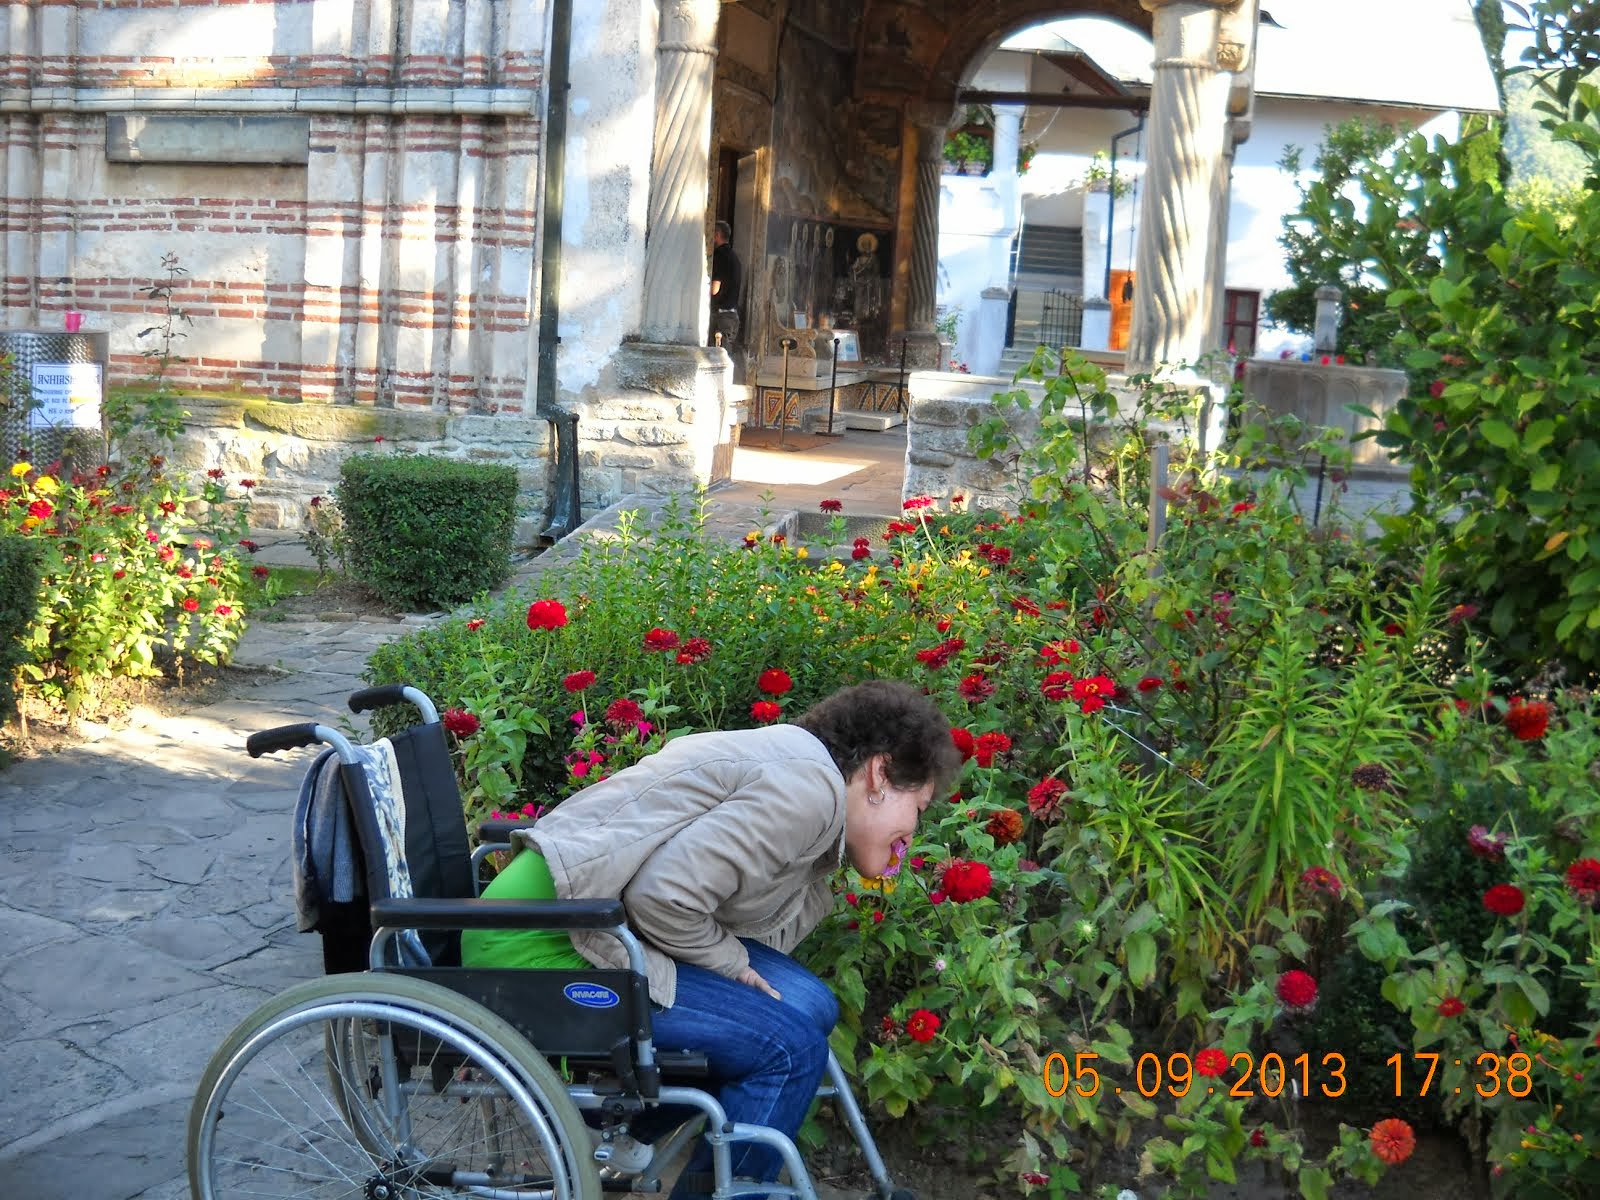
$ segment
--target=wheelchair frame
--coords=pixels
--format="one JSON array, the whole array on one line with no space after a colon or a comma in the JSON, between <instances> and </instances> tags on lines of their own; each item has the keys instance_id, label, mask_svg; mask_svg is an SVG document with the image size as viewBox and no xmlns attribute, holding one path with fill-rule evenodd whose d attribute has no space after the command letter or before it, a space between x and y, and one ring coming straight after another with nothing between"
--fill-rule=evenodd
<instances>
[{"instance_id":1,"label":"wheelchair frame","mask_svg":"<svg viewBox=\"0 0 1600 1200\"><path fill-rule=\"evenodd\" d=\"M347 934L368 931L365 969L330 952L330 930L322 926L326 975L275 996L237 1027L212 1058L191 1107L188 1148L192 1200L225 1200L212 1180L217 1131L240 1075L277 1039L321 1022L334 1108L373 1163L360 1185L368 1200L455 1194L494 1200L592 1200L603 1192L662 1192L664 1171L698 1135L710 1144L712 1200L760 1194L816 1200L815 1188L793 1139L770 1127L731 1122L715 1097L702 1088L672 1082L675 1076L704 1074L704 1056L659 1053L652 1036L644 951L619 900L485 900L478 897L480 865L488 854L513 849L508 837L523 821L486 822L467 860L471 896L448 894L453 884L441 875L445 896L391 895L390 857L407 853L385 836L361 755L344 734L309 722L262 731L246 741L251 757L319 744L333 748L363 865L368 903L352 905ZM444 934L470 929L595 930L616 938L627 951L627 971L488 968L406 963L402 940L433 935L434 958ZM486 1134L484 1155L499 1165L467 1170L439 1161L414 1146L409 1099L431 1087L434 1094L489 1109L495 1100L510 1102L531 1128L551 1175L534 1178L507 1167L502 1134ZM421 824L438 821L448 845L465 845L465 828L452 770L447 790L438 778L436 754L448 752L434 703L417 688L394 685L364 689L348 698L353 713L409 702L423 720L403 733L438 783ZM657 1106L674 1106L700 1114L655 1143L654 1159L644 1171L603 1175L614 1141L636 1117ZM889 1177L840 1063L830 1049L820 1099L834 1099L861 1150L880 1200L915 1200ZM789 1174L789 1184L736 1180L732 1172L732 1146L762 1144L777 1152ZM374 1024L379 1059L351 1066L366 1021ZM330 1128L299 1132L295 1155L314 1161ZM613 1001L598 1010L573 998L573 986L609 994ZM561 1079L551 1062L573 1062L592 1076L584 1083ZM414 798L408 786L404 800L407 844L412 843ZM408 1077L427 1053L432 1078L419 1085ZM591 1150L590 1118L598 1119L600 1143ZM374 1111L372 1091L380 1093L386 1112Z\"/></svg>"}]
</instances>

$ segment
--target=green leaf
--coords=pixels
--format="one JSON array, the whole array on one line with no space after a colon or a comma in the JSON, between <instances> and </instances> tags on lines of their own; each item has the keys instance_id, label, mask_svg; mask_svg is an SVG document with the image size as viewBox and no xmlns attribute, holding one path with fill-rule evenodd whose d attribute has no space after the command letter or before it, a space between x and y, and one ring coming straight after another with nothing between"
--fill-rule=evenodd
<instances>
[{"instance_id":1,"label":"green leaf","mask_svg":"<svg viewBox=\"0 0 1600 1200\"><path fill-rule=\"evenodd\" d=\"M1530 455L1536 454L1552 441L1556 426L1554 421L1547 418L1532 422L1523 435L1522 446L1524 452Z\"/></svg>"},{"instance_id":2,"label":"green leaf","mask_svg":"<svg viewBox=\"0 0 1600 1200\"><path fill-rule=\"evenodd\" d=\"M1301 1194L1304 1200L1328 1200L1331 1182L1331 1175L1325 1168L1304 1166L1299 1173L1299 1181Z\"/></svg>"},{"instance_id":3,"label":"green leaf","mask_svg":"<svg viewBox=\"0 0 1600 1200\"><path fill-rule=\"evenodd\" d=\"M1508 450L1515 448L1518 443L1517 436L1510 426L1503 421L1495 419L1486 419L1479 424L1478 431L1485 440L1498 448Z\"/></svg>"},{"instance_id":4,"label":"green leaf","mask_svg":"<svg viewBox=\"0 0 1600 1200\"><path fill-rule=\"evenodd\" d=\"M1547 463L1533 471L1530 480L1531 490L1545 492L1552 491L1559 481L1561 473L1561 463Z\"/></svg>"},{"instance_id":5,"label":"green leaf","mask_svg":"<svg viewBox=\"0 0 1600 1200\"><path fill-rule=\"evenodd\" d=\"M1125 943L1128 978L1137 986L1145 986L1154 978L1156 962L1157 946L1154 937L1147 932L1139 931L1129 937Z\"/></svg>"}]
</instances>

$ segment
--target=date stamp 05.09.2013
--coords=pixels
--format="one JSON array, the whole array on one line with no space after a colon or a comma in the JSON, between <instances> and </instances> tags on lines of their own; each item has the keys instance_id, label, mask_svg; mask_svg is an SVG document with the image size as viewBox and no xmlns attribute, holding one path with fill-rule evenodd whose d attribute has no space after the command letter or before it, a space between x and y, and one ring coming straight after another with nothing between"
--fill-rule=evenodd
<instances>
[{"instance_id":1,"label":"date stamp 05.09.2013","mask_svg":"<svg viewBox=\"0 0 1600 1200\"><path fill-rule=\"evenodd\" d=\"M1050 1053L1040 1065L1047 1094L1061 1099L1071 1093L1086 1099L1131 1091L1149 1100L1163 1094L1182 1099L1195 1087L1241 1099L1279 1098L1287 1091L1294 1099L1338 1098L1347 1094L1347 1059L1343 1053L1332 1052L1316 1056L1304 1053L1288 1058L1271 1051L1257 1058L1249 1052L1230 1053L1211 1047L1192 1054L1147 1052L1137 1056L1126 1079L1110 1078L1096 1053ZM1430 1095L1442 1065L1464 1068L1464 1075L1446 1070L1455 1093L1471 1089L1486 1099L1504 1092L1519 1099L1532 1091L1534 1062L1527 1053L1498 1054L1486 1051L1473 1057L1445 1059L1440 1053L1391 1054L1384 1063L1392 1069L1393 1097Z\"/></svg>"}]
</instances>

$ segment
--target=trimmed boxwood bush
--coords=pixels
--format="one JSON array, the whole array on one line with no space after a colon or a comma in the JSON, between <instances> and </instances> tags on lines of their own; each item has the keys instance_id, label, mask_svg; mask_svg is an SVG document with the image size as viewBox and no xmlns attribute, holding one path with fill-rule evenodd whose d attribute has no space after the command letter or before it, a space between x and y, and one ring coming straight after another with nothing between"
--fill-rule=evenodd
<instances>
[{"instance_id":1,"label":"trimmed boxwood bush","mask_svg":"<svg viewBox=\"0 0 1600 1200\"><path fill-rule=\"evenodd\" d=\"M37 545L25 538L0 535L0 721L9 720L15 712L16 700L14 685L17 668L30 657L21 641L37 617L41 585L42 556Z\"/></svg>"},{"instance_id":2,"label":"trimmed boxwood bush","mask_svg":"<svg viewBox=\"0 0 1600 1200\"><path fill-rule=\"evenodd\" d=\"M434 609L462 603L508 579L511 570L510 555L518 490L517 472L510 466L470 463L423 455L356 455L343 462L337 498L346 529L349 568L354 579L387 604L411 610Z\"/></svg>"}]
</instances>

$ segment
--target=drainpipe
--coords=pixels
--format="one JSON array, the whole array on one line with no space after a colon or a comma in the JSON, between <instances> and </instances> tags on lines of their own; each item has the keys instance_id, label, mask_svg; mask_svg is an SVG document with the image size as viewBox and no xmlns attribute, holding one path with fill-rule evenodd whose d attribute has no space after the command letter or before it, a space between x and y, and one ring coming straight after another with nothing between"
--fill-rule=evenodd
<instances>
[{"instance_id":1,"label":"drainpipe","mask_svg":"<svg viewBox=\"0 0 1600 1200\"><path fill-rule=\"evenodd\" d=\"M1141 112L1136 125L1118 133L1112 137L1110 144L1110 171L1107 239L1105 279L1103 291L1108 303L1111 299L1111 276L1113 260L1116 200L1115 182L1118 147L1119 143L1123 138L1142 132L1147 114Z\"/></svg>"},{"instance_id":2,"label":"drainpipe","mask_svg":"<svg viewBox=\"0 0 1600 1200\"><path fill-rule=\"evenodd\" d=\"M570 74L572 0L553 0L543 151L544 185L539 310L540 314L535 415L549 421L553 444L552 487L542 538L553 542L572 532L581 523L577 443L578 414L560 407L557 401L557 360L566 137Z\"/></svg>"}]
</instances>

